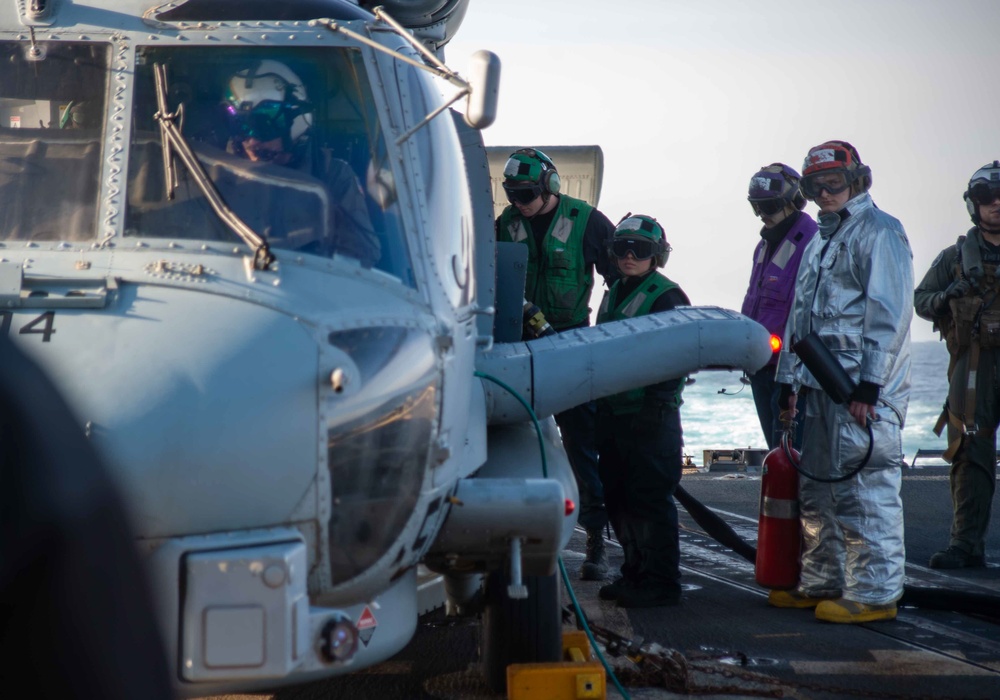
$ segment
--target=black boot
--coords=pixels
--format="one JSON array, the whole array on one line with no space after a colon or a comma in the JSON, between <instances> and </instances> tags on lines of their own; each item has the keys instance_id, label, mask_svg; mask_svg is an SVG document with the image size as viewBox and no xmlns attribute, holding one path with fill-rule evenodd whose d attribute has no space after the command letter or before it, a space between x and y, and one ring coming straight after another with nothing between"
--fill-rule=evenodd
<instances>
[{"instance_id":1,"label":"black boot","mask_svg":"<svg viewBox=\"0 0 1000 700\"><path fill-rule=\"evenodd\" d=\"M604 544L602 530L587 530L586 555L585 560L581 568L580 580L591 581L603 580L608 572L608 562Z\"/></svg>"},{"instance_id":2,"label":"black boot","mask_svg":"<svg viewBox=\"0 0 1000 700\"><path fill-rule=\"evenodd\" d=\"M621 590L616 599L618 607L629 608L639 608L656 607L677 605L680 601L681 591L679 584L675 582L659 582L646 580L640 582L633 586Z\"/></svg>"},{"instance_id":3,"label":"black boot","mask_svg":"<svg viewBox=\"0 0 1000 700\"><path fill-rule=\"evenodd\" d=\"M624 577L619 577L614 581L601 587L598 594L599 598L603 600L617 600L624 590L635 584Z\"/></svg>"},{"instance_id":4,"label":"black boot","mask_svg":"<svg viewBox=\"0 0 1000 700\"><path fill-rule=\"evenodd\" d=\"M986 566L984 555L973 555L955 546L950 546L945 550L940 551L932 555L929 561L929 567L936 569L981 568Z\"/></svg>"}]
</instances>

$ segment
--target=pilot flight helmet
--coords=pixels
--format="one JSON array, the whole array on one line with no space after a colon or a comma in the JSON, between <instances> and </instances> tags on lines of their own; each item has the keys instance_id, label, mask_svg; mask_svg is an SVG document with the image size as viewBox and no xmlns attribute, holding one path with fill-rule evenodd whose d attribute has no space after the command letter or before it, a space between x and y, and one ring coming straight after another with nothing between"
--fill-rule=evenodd
<instances>
[{"instance_id":1,"label":"pilot flight helmet","mask_svg":"<svg viewBox=\"0 0 1000 700\"><path fill-rule=\"evenodd\" d=\"M252 138L265 142L281 137L285 150L290 150L306 141L312 122L312 107L308 102L305 88L299 77L285 64L274 60L261 60L233 74L227 84L224 101L231 134L236 141Z\"/></svg>"},{"instance_id":2,"label":"pilot flight helmet","mask_svg":"<svg viewBox=\"0 0 1000 700\"><path fill-rule=\"evenodd\" d=\"M751 178L748 191L748 200L757 216L771 216L791 205L800 210L805 207L806 201L801 192L799 184L801 179L798 173L790 167L782 163L773 163L762 168Z\"/></svg>"},{"instance_id":3,"label":"pilot flight helmet","mask_svg":"<svg viewBox=\"0 0 1000 700\"><path fill-rule=\"evenodd\" d=\"M978 226L981 222L978 205L991 203L1000 196L1000 161L995 160L991 163L984 165L975 172L970 179L967 189L963 195L969 213L974 223Z\"/></svg>"},{"instance_id":4,"label":"pilot flight helmet","mask_svg":"<svg viewBox=\"0 0 1000 700\"><path fill-rule=\"evenodd\" d=\"M552 160L540 150L525 147L512 153L505 165L503 187L511 203L528 204L541 195L548 196L558 194L560 190L560 177Z\"/></svg>"},{"instance_id":5,"label":"pilot flight helmet","mask_svg":"<svg viewBox=\"0 0 1000 700\"><path fill-rule=\"evenodd\" d=\"M629 214L619 222L615 229L609 249L610 256L616 259L625 257L630 251L637 260L644 260L655 257L656 267L663 267L666 263L672 249L666 241L664 230L655 218L645 215L635 215Z\"/></svg>"},{"instance_id":6,"label":"pilot flight helmet","mask_svg":"<svg viewBox=\"0 0 1000 700\"><path fill-rule=\"evenodd\" d=\"M820 193L821 188L831 194L838 194L858 182L857 191L865 192L872 186L871 169L861 162L857 149L847 142L834 140L826 142L810 149L803 164L801 187L803 194L810 199L815 199ZM822 186L818 185L817 180L820 176L824 178ZM830 178L826 175L834 175L839 177Z\"/></svg>"}]
</instances>

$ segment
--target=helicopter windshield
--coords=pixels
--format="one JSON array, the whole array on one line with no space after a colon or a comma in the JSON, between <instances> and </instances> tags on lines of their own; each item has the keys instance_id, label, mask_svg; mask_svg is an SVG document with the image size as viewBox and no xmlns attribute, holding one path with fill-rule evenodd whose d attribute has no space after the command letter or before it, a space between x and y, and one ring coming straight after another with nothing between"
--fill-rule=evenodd
<instances>
[{"instance_id":1,"label":"helicopter windshield","mask_svg":"<svg viewBox=\"0 0 1000 700\"><path fill-rule=\"evenodd\" d=\"M127 237L237 241L231 229L214 213L207 197L189 171L173 162L166 167L159 126L154 64L166 66L166 108L227 206L273 249L347 258L388 273L413 287L413 273L391 180L385 142L360 52L352 49L318 48L295 49L203 47L164 48L151 47L138 50L125 231Z\"/></svg>"},{"instance_id":2,"label":"helicopter windshield","mask_svg":"<svg viewBox=\"0 0 1000 700\"><path fill-rule=\"evenodd\" d=\"M110 48L107 44L57 42L4 42L0 42L0 163L0 240L53 241L89 241L96 238L97 212L102 146L102 129Z\"/></svg>"}]
</instances>

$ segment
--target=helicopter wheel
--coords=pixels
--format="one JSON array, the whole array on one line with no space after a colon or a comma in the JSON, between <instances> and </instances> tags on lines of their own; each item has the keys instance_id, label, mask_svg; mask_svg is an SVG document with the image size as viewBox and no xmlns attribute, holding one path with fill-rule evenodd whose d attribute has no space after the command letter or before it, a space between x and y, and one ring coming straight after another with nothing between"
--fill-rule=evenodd
<instances>
[{"instance_id":1,"label":"helicopter wheel","mask_svg":"<svg viewBox=\"0 0 1000 700\"><path fill-rule=\"evenodd\" d=\"M492 571L485 579L485 604L482 621L480 646L482 669L487 684L494 692L505 692L508 666L514 663L560 662L562 653L561 620L559 601L560 590L556 574L545 576L523 576L523 582L529 591L527 599L511 599L507 594L508 579L502 571Z\"/></svg>"}]
</instances>

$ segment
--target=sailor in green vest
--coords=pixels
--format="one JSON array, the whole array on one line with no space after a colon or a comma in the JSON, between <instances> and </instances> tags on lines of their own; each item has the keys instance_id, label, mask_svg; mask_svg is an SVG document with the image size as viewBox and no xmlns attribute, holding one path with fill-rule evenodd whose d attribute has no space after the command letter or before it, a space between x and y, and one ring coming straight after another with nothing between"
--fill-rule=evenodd
<instances>
[{"instance_id":1,"label":"sailor in green vest","mask_svg":"<svg viewBox=\"0 0 1000 700\"><path fill-rule=\"evenodd\" d=\"M529 250L525 298L539 307L551 326L558 332L589 325L589 301L593 287L595 269L609 284L617 276L606 252L615 227L606 216L586 202L560 193L560 177L552 160L538 149L524 148L514 152L505 165L503 186L510 204L495 221L498 241L525 243ZM596 446L594 440L596 408L592 401L555 416L569 460L575 473L580 495L580 523L587 531L586 558L580 570L583 580L602 580L608 571L602 532L608 522L597 465Z\"/></svg>"},{"instance_id":2,"label":"sailor in green vest","mask_svg":"<svg viewBox=\"0 0 1000 700\"><path fill-rule=\"evenodd\" d=\"M610 396L598 401L598 434L599 468L608 516L625 554L620 578L600 589L599 596L626 608L653 607L678 604L681 594L679 564L680 557L677 509L673 497L682 475L682 432L679 408L684 381L683 377ZM678 285L656 270L665 265L671 250L661 225L650 216L630 215L617 225L610 249L622 276L606 294L599 310L598 323L620 320L690 305L689 299Z\"/></svg>"}]
</instances>

